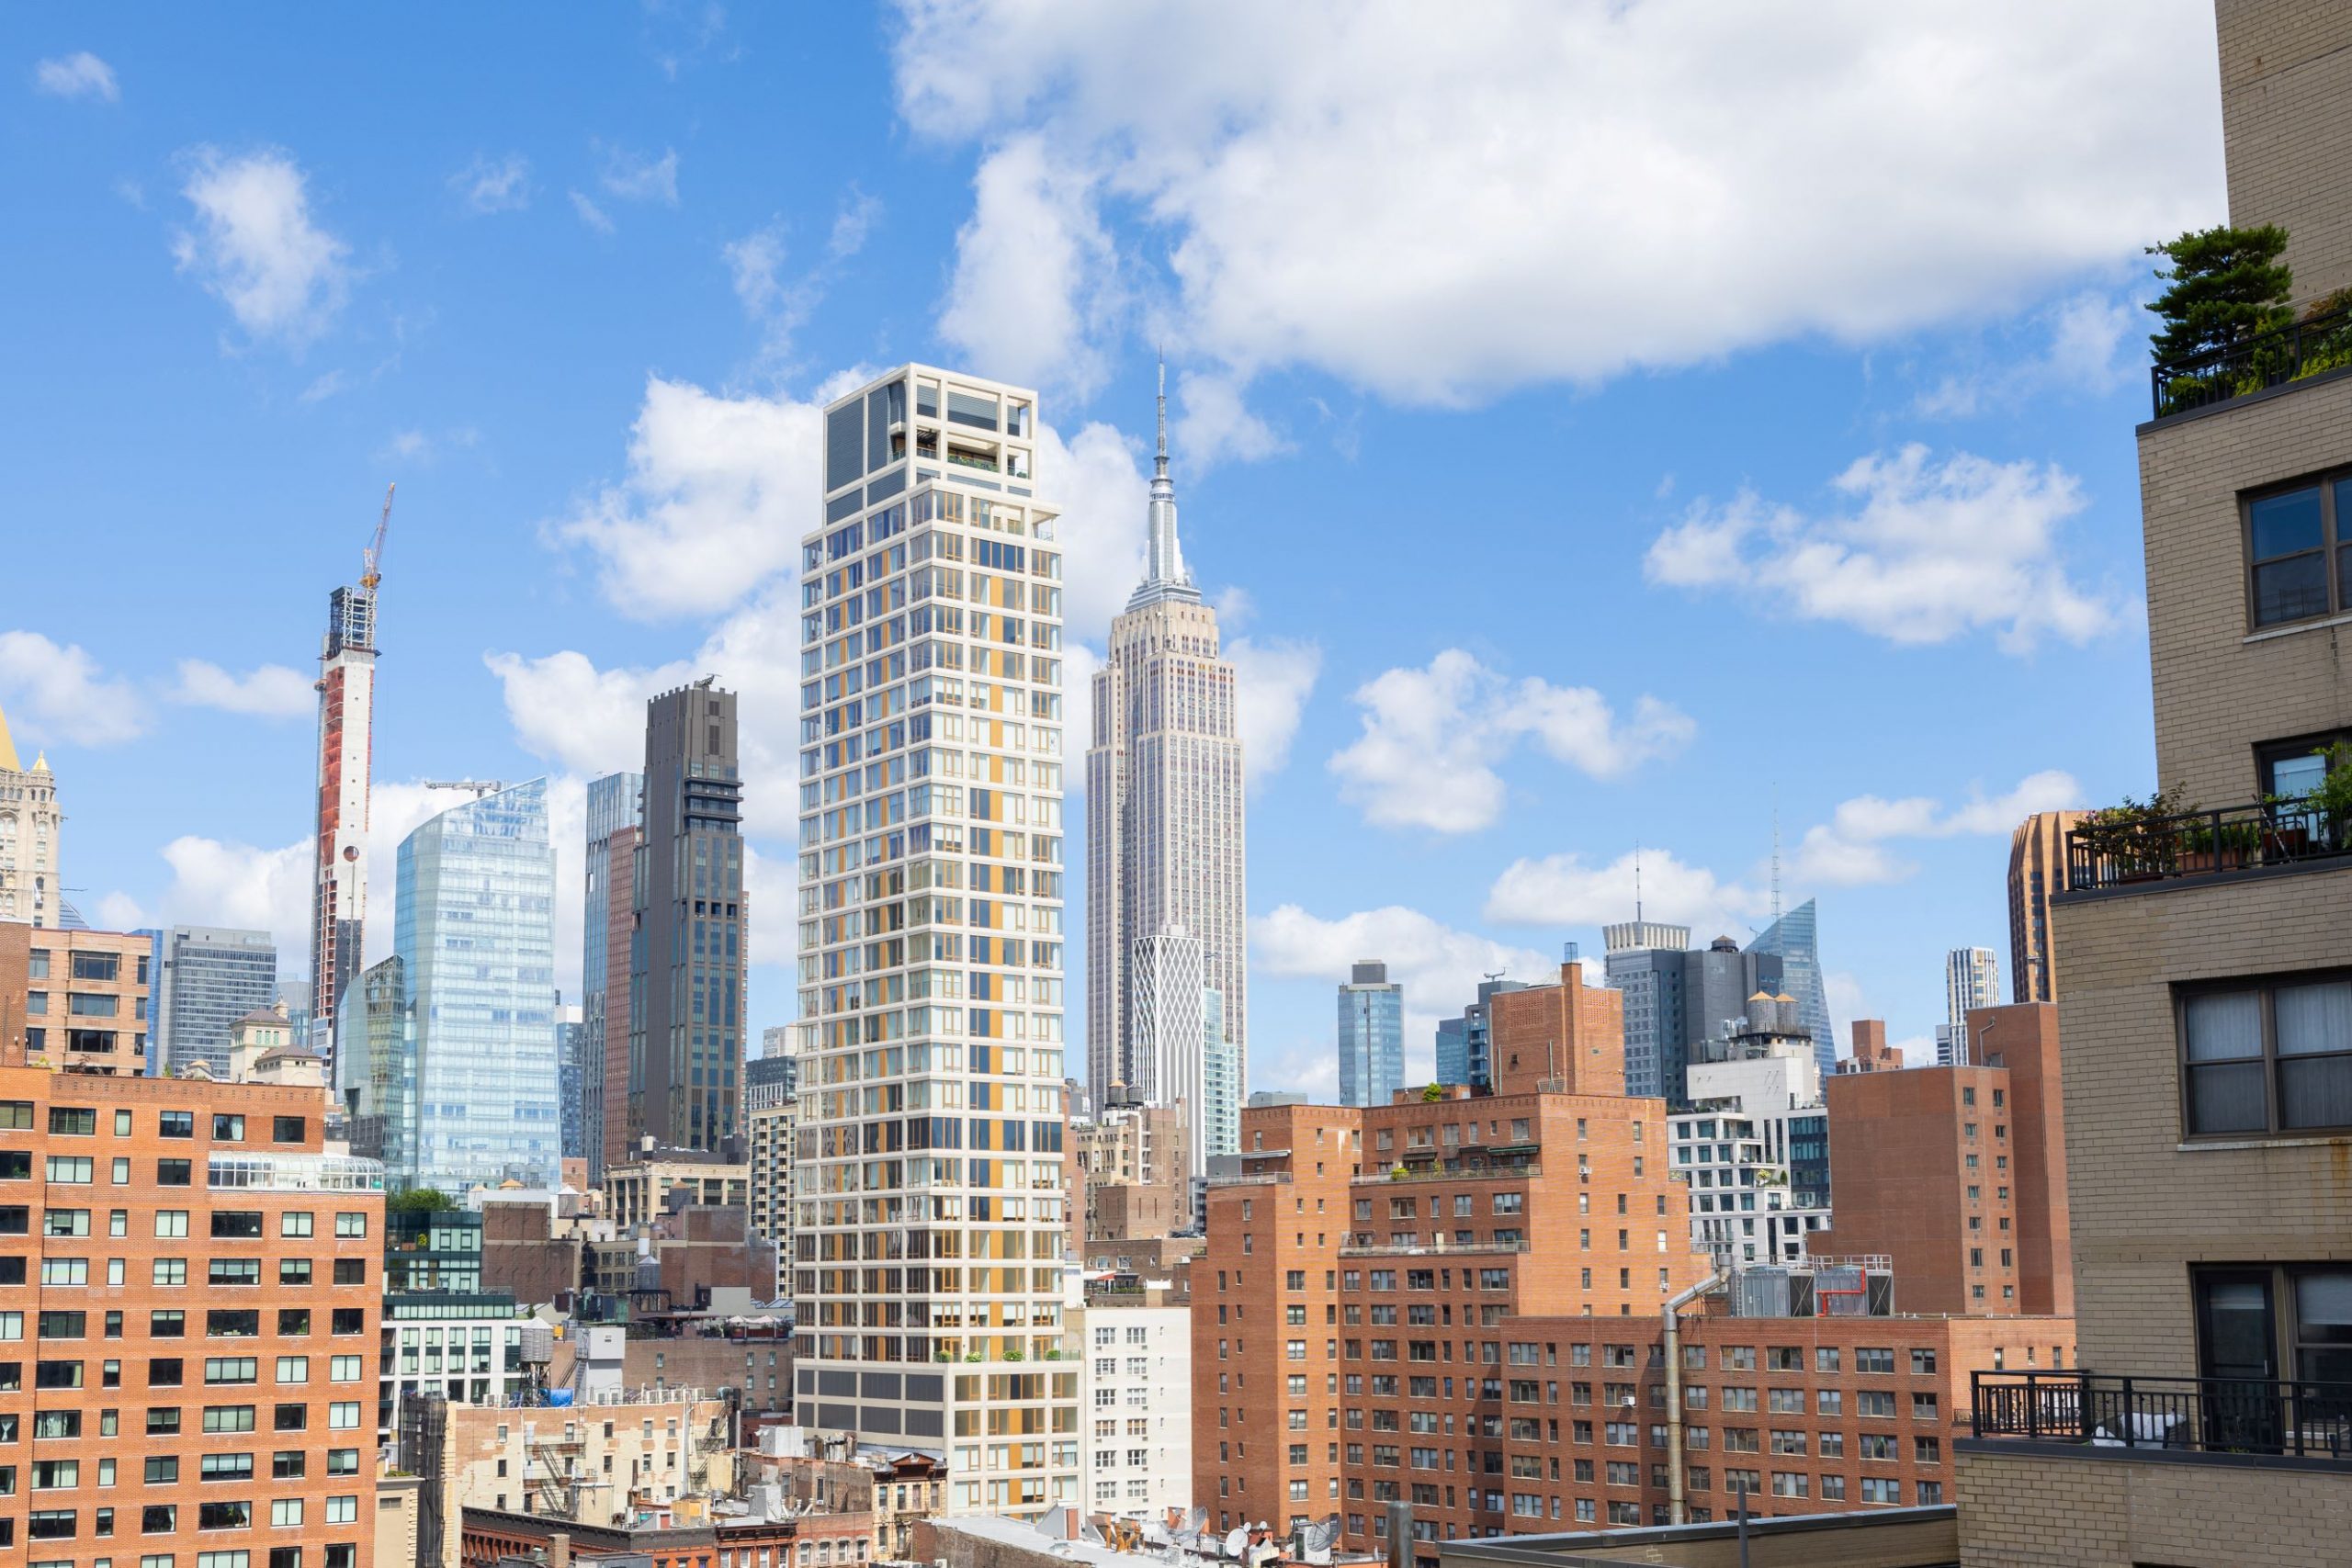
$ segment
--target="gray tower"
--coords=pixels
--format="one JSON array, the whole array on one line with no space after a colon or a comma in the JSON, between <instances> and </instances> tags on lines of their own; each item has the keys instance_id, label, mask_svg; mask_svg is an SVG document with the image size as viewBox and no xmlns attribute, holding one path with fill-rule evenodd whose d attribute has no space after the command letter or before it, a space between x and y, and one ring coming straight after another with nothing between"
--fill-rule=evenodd
<instances>
[{"instance_id":1,"label":"gray tower","mask_svg":"<svg viewBox=\"0 0 2352 1568\"><path fill-rule=\"evenodd\" d=\"M705 681L659 695L649 702L640 840L635 853L635 908L639 927L633 943L628 1128L631 1145L649 1134L662 1145L718 1152L741 1142L746 984L744 872L735 695Z\"/></svg>"}]
</instances>

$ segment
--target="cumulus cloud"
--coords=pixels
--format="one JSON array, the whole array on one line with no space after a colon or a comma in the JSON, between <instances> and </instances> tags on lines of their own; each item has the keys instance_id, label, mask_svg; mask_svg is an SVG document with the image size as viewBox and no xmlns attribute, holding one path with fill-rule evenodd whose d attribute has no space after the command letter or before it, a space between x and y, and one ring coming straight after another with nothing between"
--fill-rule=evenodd
<instances>
[{"instance_id":1,"label":"cumulus cloud","mask_svg":"<svg viewBox=\"0 0 2352 1568\"><path fill-rule=\"evenodd\" d=\"M1811 515L1744 491L1726 505L1702 500L1653 542L1644 564L1649 581L1674 587L1729 589L1797 618L1841 623L1903 646L1939 643L1987 630L2006 653L2029 652L2047 637L2080 645L2120 625L2126 607L2114 593L2081 586L2071 576L2059 549L2060 529L2086 505L2078 480L2055 464L1998 463L1962 452L1938 461L1916 443L1893 455L1860 457L1831 482L1844 506L1835 513Z\"/></svg>"},{"instance_id":2,"label":"cumulus cloud","mask_svg":"<svg viewBox=\"0 0 2352 1568\"><path fill-rule=\"evenodd\" d=\"M317 707L313 676L288 666L266 663L241 676L207 660L181 660L173 700L185 705L264 717L290 718L310 716Z\"/></svg>"},{"instance_id":3,"label":"cumulus cloud","mask_svg":"<svg viewBox=\"0 0 2352 1568\"><path fill-rule=\"evenodd\" d=\"M1287 903L1249 921L1255 976L1262 979L1308 980L1333 986L1345 980L1352 962L1381 959L1404 990L1407 1081L1423 1080L1430 1074L1434 1024L1473 998L1482 976L1500 971L1529 981L1556 976L1558 961L1541 953L1456 930L1408 907L1390 906L1329 919ZM1298 1088L1328 1093L1337 1089L1329 1040L1287 1047L1262 1039L1252 1042L1251 1088Z\"/></svg>"},{"instance_id":4,"label":"cumulus cloud","mask_svg":"<svg viewBox=\"0 0 2352 1568\"><path fill-rule=\"evenodd\" d=\"M202 145L185 155L189 174L182 192L194 209L194 225L175 233L172 249L178 266L228 305L237 323L255 341L273 341L298 353L324 332L345 301L351 277L347 245L313 220L305 174L288 154L269 148L235 157Z\"/></svg>"},{"instance_id":5,"label":"cumulus cloud","mask_svg":"<svg viewBox=\"0 0 2352 1568\"><path fill-rule=\"evenodd\" d=\"M1580 853L1567 852L1516 860L1501 873L1489 890L1484 918L1498 924L1561 929L1591 928L1633 919L1637 904L1645 919L1690 927L1699 941L1742 933L1770 908L1769 893L1719 877L1711 869L1685 863L1668 850L1629 851L1606 864L1589 864Z\"/></svg>"},{"instance_id":6,"label":"cumulus cloud","mask_svg":"<svg viewBox=\"0 0 2352 1568\"><path fill-rule=\"evenodd\" d=\"M1237 685L1237 717L1242 741L1245 775L1253 784L1283 770L1306 703L1319 677L1323 657L1319 646L1310 640L1240 636L1225 641L1223 654L1235 667Z\"/></svg>"},{"instance_id":7,"label":"cumulus cloud","mask_svg":"<svg viewBox=\"0 0 2352 1568\"><path fill-rule=\"evenodd\" d=\"M1102 330L1116 306L1112 238L1095 215L1086 177L1055 159L1045 138L1022 135L989 152L975 177L975 213L958 234L956 262L937 326L942 338L1007 379L1085 398L1100 388L1108 373Z\"/></svg>"},{"instance_id":8,"label":"cumulus cloud","mask_svg":"<svg viewBox=\"0 0 2352 1568\"><path fill-rule=\"evenodd\" d=\"M1458 401L1526 384L1697 363L1808 334L1860 342L2016 304L2218 211L2222 186L2208 8L2191 0L2049 7L2020 0L1935 8L1778 4L1726 9L1702 0L1566 7L1539 0L1499 0L1469 27L1444 6L1320 0L1284 6L1156 0L1131 6L1038 6L1023 0L903 0L894 61L900 113L921 135L982 147L981 171L944 321L960 345L1002 347L1081 381L1140 274L1176 337L1245 378L1262 367L1306 365L1408 402ZM2188 107L2152 123L2148 101Z\"/></svg>"},{"instance_id":9,"label":"cumulus cloud","mask_svg":"<svg viewBox=\"0 0 2352 1568\"><path fill-rule=\"evenodd\" d=\"M795 560L808 514L808 498L820 491L820 402L754 396L729 398L656 376L649 378L644 401L630 435L628 477L583 500L569 517L547 525L551 538L587 547L598 560L600 584L608 601L624 614L639 619L723 611Z\"/></svg>"},{"instance_id":10,"label":"cumulus cloud","mask_svg":"<svg viewBox=\"0 0 2352 1568\"><path fill-rule=\"evenodd\" d=\"M119 92L115 72L104 60L85 51L65 56L40 61L35 68L34 80L38 92L63 98L96 98L110 103L119 101Z\"/></svg>"},{"instance_id":11,"label":"cumulus cloud","mask_svg":"<svg viewBox=\"0 0 2352 1568\"><path fill-rule=\"evenodd\" d=\"M763 329L763 353L772 360L783 360L790 351L793 336L817 306L845 264L860 252L881 212L881 202L852 187L840 208L820 257L813 265L796 272L789 269L785 223L781 217L723 246L721 254L744 315Z\"/></svg>"},{"instance_id":12,"label":"cumulus cloud","mask_svg":"<svg viewBox=\"0 0 2352 1568\"><path fill-rule=\"evenodd\" d=\"M1942 839L1963 835L2005 836L2033 813L2068 808L2081 804L2082 788L2071 773L2049 769L2027 776L2007 793L1987 797L1980 792L1950 809L1931 797L1913 796L1893 799L1866 795L1839 803L1828 822L1808 828L1791 860L1792 874L1799 881L1833 886L1860 886L1900 882L1915 873L1917 865L1902 858L1898 846L1903 840Z\"/></svg>"},{"instance_id":13,"label":"cumulus cloud","mask_svg":"<svg viewBox=\"0 0 2352 1568\"><path fill-rule=\"evenodd\" d=\"M1421 828L1442 833L1467 833L1491 825L1501 815L1507 788L1492 764L1526 740L1560 762L1598 779L1617 776L1643 761L1678 750L1695 732L1691 721L1674 708L1645 694L1623 720L1593 688L1555 686L1535 676L1511 681L1457 648L1438 654L1426 669L1393 668L1359 688L1351 696L1362 710L1362 735L1329 761L1345 798L1363 807L1366 820L1377 826Z\"/></svg>"},{"instance_id":14,"label":"cumulus cloud","mask_svg":"<svg viewBox=\"0 0 2352 1568\"><path fill-rule=\"evenodd\" d=\"M19 740L55 739L94 747L133 739L147 728L147 706L129 682L107 674L96 660L78 645L56 643L42 634L19 629L0 632L0 713L6 714Z\"/></svg>"},{"instance_id":15,"label":"cumulus cloud","mask_svg":"<svg viewBox=\"0 0 2352 1568\"><path fill-rule=\"evenodd\" d=\"M600 142L593 143L599 161L599 184L607 193L622 200L657 202L675 208L678 204L678 153L669 149L659 159L615 145Z\"/></svg>"},{"instance_id":16,"label":"cumulus cloud","mask_svg":"<svg viewBox=\"0 0 2352 1568\"><path fill-rule=\"evenodd\" d=\"M531 197L529 160L518 152L497 157L480 152L466 167L452 175L448 184L467 210L481 215L526 209Z\"/></svg>"}]
</instances>

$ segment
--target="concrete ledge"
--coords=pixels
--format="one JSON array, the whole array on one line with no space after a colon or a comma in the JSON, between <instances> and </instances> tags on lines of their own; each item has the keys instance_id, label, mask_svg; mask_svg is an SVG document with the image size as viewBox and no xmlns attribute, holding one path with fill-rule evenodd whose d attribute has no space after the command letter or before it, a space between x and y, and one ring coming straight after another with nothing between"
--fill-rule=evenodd
<instances>
[{"instance_id":1,"label":"concrete ledge","mask_svg":"<svg viewBox=\"0 0 2352 1568\"><path fill-rule=\"evenodd\" d=\"M2122 1463L2195 1466L2204 1468L2285 1471L2341 1475L2352 1480L2352 1454L2342 1459L2311 1456L2224 1453L2147 1446L2105 1445L2048 1440L1986 1438L1958 1438L1951 1443L1956 1453L2054 1462L2075 1461L2096 1463Z\"/></svg>"}]
</instances>

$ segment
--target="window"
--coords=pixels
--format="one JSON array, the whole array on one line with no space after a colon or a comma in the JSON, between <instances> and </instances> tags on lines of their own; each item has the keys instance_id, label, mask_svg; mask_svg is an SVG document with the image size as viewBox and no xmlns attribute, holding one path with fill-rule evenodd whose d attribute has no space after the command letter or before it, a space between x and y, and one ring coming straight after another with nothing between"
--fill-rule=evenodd
<instances>
[{"instance_id":1,"label":"window","mask_svg":"<svg viewBox=\"0 0 2352 1568\"><path fill-rule=\"evenodd\" d=\"M312 1263L309 1258L281 1258L278 1269L278 1281L281 1286L309 1286L312 1281ZM342 1266L339 1262L336 1269L340 1272Z\"/></svg>"},{"instance_id":2,"label":"window","mask_svg":"<svg viewBox=\"0 0 2352 1568\"><path fill-rule=\"evenodd\" d=\"M273 1500L271 1504L271 1526L276 1527L295 1527L303 1524L303 1504L300 1498Z\"/></svg>"},{"instance_id":3,"label":"window","mask_svg":"<svg viewBox=\"0 0 2352 1568\"><path fill-rule=\"evenodd\" d=\"M339 1238L365 1237L367 1234L367 1214L363 1212L340 1212L336 1214L334 1234Z\"/></svg>"},{"instance_id":4,"label":"window","mask_svg":"<svg viewBox=\"0 0 2352 1568\"><path fill-rule=\"evenodd\" d=\"M338 1286L348 1285L363 1285L367 1282L366 1272L366 1260L362 1258L335 1259L333 1266L333 1283ZM303 1283L309 1279L307 1260L304 1260Z\"/></svg>"},{"instance_id":5,"label":"window","mask_svg":"<svg viewBox=\"0 0 2352 1568\"><path fill-rule=\"evenodd\" d=\"M215 1141L242 1142L244 1137L244 1118L242 1114L214 1113L212 1120L212 1137Z\"/></svg>"},{"instance_id":6,"label":"window","mask_svg":"<svg viewBox=\"0 0 2352 1568\"><path fill-rule=\"evenodd\" d=\"M312 1236L314 1216L308 1211L288 1211L281 1214L281 1236L291 1238L308 1238Z\"/></svg>"},{"instance_id":7,"label":"window","mask_svg":"<svg viewBox=\"0 0 2352 1568\"><path fill-rule=\"evenodd\" d=\"M2185 1129L2190 1137L2352 1127L2352 976L2336 974L2183 991L2178 1001Z\"/></svg>"},{"instance_id":8,"label":"window","mask_svg":"<svg viewBox=\"0 0 2352 1568\"><path fill-rule=\"evenodd\" d=\"M49 1156L46 1162L46 1179L52 1183L74 1184L87 1184L92 1181L94 1162L90 1156Z\"/></svg>"},{"instance_id":9,"label":"window","mask_svg":"<svg viewBox=\"0 0 2352 1568\"><path fill-rule=\"evenodd\" d=\"M2281 1267L2199 1269L2193 1271L2200 1372L2205 1377L2266 1381L2285 1378L2312 1382L2352 1380L2352 1269L2339 1265L2290 1265Z\"/></svg>"},{"instance_id":10,"label":"window","mask_svg":"<svg viewBox=\"0 0 2352 1568\"><path fill-rule=\"evenodd\" d=\"M2352 579L2352 560L2339 546L2352 531L2352 521L2341 518L2346 508L2352 507L2352 478L2338 477L2250 499L2245 506L2250 622L2256 628L2328 615L2346 602L2347 579Z\"/></svg>"},{"instance_id":11,"label":"window","mask_svg":"<svg viewBox=\"0 0 2352 1568\"><path fill-rule=\"evenodd\" d=\"M49 1116L49 1131L53 1135L78 1136L95 1136L96 1133L96 1108L51 1106Z\"/></svg>"},{"instance_id":12,"label":"window","mask_svg":"<svg viewBox=\"0 0 2352 1568\"><path fill-rule=\"evenodd\" d=\"M260 1264L258 1259L245 1258L212 1258L208 1262L208 1280L213 1286L258 1285L260 1277Z\"/></svg>"},{"instance_id":13,"label":"window","mask_svg":"<svg viewBox=\"0 0 2352 1568\"><path fill-rule=\"evenodd\" d=\"M159 1135L165 1138L188 1139L194 1137L194 1113L187 1111L165 1111L159 1113Z\"/></svg>"},{"instance_id":14,"label":"window","mask_svg":"<svg viewBox=\"0 0 2352 1568\"><path fill-rule=\"evenodd\" d=\"M302 1142L306 1135L306 1119L300 1116L281 1116L273 1117L272 1142L284 1144Z\"/></svg>"},{"instance_id":15,"label":"window","mask_svg":"<svg viewBox=\"0 0 2352 1568\"><path fill-rule=\"evenodd\" d=\"M263 1214L256 1211L215 1211L210 1216L210 1235L217 1239L260 1239L264 1234Z\"/></svg>"}]
</instances>

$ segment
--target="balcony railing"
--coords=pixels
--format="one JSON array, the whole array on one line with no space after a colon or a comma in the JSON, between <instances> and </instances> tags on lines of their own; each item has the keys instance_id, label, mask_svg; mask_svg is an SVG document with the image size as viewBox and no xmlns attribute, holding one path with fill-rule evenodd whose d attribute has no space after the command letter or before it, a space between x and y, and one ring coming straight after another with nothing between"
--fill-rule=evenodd
<instances>
[{"instance_id":1,"label":"balcony railing","mask_svg":"<svg viewBox=\"0 0 2352 1568\"><path fill-rule=\"evenodd\" d=\"M1508 1242L1453 1243L1434 1235L1428 1242L1401 1243L1380 1240L1375 1233L1359 1232L1345 1235L1340 1250L1343 1256L1412 1256L1462 1254L1495 1255L1521 1253L1529 1250L1527 1241Z\"/></svg>"},{"instance_id":2,"label":"balcony railing","mask_svg":"<svg viewBox=\"0 0 2352 1568\"><path fill-rule=\"evenodd\" d=\"M2319 1461L2352 1466L2352 1384L2239 1379L2112 1376L2076 1372L1977 1372L1971 1374L1974 1437L1983 1439L2024 1440L2098 1449L2165 1450Z\"/></svg>"},{"instance_id":3,"label":"balcony railing","mask_svg":"<svg viewBox=\"0 0 2352 1568\"><path fill-rule=\"evenodd\" d=\"M1351 1185L1384 1185L1395 1182L1442 1180L1448 1181L1538 1178L1543 1170L1539 1163L1521 1163L1475 1164L1418 1168L1408 1166L1385 1171L1360 1173L1351 1178Z\"/></svg>"},{"instance_id":4,"label":"balcony railing","mask_svg":"<svg viewBox=\"0 0 2352 1568\"><path fill-rule=\"evenodd\" d=\"M2125 885L2289 865L2352 854L2352 826L2304 806L2256 804L2173 816L2144 817L2123 822L2086 822L2068 831L2067 886L2073 891L2100 890Z\"/></svg>"},{"instance_id":5,"label":"balcony railing","mask_svg":"<svg viewBox=\"0 0 2352 1568\"><path fill-rule=\"evenodd\" d=\"M2352 310L2338 310L2294 322L2289 326L2237 344L2153 366L2151 373L2154 411L2156 417L2177 413L2307 378L2352 364Z\"/></svg>"}]
</instances>

